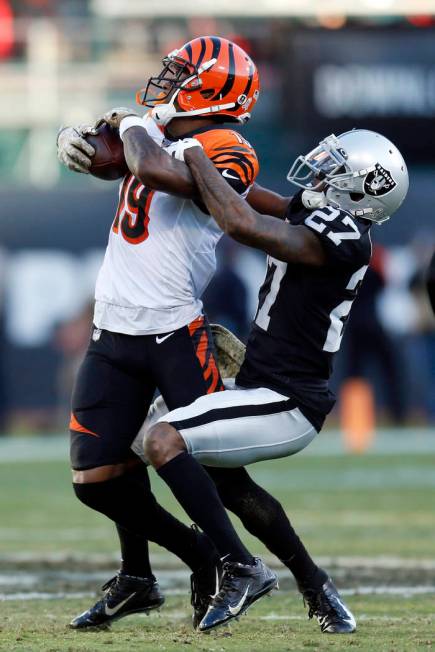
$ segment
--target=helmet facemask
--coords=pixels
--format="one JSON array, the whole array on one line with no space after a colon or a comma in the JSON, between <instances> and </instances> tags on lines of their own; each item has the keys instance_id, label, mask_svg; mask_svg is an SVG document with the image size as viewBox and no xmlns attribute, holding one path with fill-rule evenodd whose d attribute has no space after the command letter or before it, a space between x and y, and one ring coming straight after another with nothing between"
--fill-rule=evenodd
<instances>
[{"instance_id":1,"label":"helmet facemask","mask_svg":"<svg viewBox=\"0 0 435 652\"><path fill-rule=\"evenodd\" d=\"M176 91L182 88L187 88L196 89L201 87L202 83L200 76L200 72L196 66L185 59L176 55L169 55L162 60L163 68L158 76L150 77L146 87L138 91L136 98L139 104L152 108L157 105L169 102Z\"/></svg>"},{"instance_id":2,"label":"helmet facemask","mask_svg":"<svg viewBox=\"0 0 435 652\"><path fill-rule=\"evenodd\" d=\"M136 96L137 103L153 108L153 116L157 123L165 126L175 117L187 117L195 115L201 115L206 111L182 111L177 104L177 96L180 91L199 91L203 85L201 74L213 66L216 61L215 57L203 63L199 67L173 52L163 59L163 69L158 76L150 78L146 87L138 92Z\"/></svg>"}]
</instances>

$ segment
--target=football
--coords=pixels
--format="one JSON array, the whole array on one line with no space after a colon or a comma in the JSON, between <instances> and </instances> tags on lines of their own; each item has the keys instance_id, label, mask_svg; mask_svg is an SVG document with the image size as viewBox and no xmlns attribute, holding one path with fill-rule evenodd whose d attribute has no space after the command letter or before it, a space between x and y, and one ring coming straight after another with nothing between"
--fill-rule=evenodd
<instances>
[{"instance_id":1,"label":"football","mask_svg":"<svg viewBox=\"0 0 435 652\"><path fill-rule=\"evenodd\" d=\"M97 135L87 135L86 140L95 150L95 154L92 160L92 164L90 168L90 174L98 178L105 180L115 180L121 178L129 171L124 156L123 144L118 131L104 122L97 130Z\"/></svg>"}]
</instances>

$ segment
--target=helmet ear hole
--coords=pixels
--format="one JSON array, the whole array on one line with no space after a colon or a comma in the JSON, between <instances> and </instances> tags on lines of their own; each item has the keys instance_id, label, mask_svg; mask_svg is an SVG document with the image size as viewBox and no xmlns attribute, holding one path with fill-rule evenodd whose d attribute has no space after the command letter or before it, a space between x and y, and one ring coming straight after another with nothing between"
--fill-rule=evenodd
<instances>
[{"instance_id":1,"label":"helmet ear hole","mask_svg":"<svg viewBox=\"0 0 435 652\"><path fill-rule=\"evenodd\" d=\"M351 192L349 195L352 201L356 202L360 202L364 197L365 195L362 193Z\"/></svg>"},{"instance_id":2,"label":"helmet ear hole","mask_svg":"<svg viewBox=\"0 0 435 652\"><path fill-rule=\"evenodd\" d=\"M201 96L205 99L209 99L213 97L215 93L216 92L212 89L206 89L200 91Z\"/></svg>"}]
</instances>

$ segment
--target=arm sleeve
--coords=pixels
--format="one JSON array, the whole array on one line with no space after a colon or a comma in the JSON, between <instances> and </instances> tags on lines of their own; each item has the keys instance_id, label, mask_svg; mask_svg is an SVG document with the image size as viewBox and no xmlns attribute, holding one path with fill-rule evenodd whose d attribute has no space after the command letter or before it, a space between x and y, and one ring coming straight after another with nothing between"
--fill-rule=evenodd
<instances>
[{"instance_id":1,"label":"arm sleeve","mask_svg":"<svg viewBox=\"0 0 435 652\"><path fill-rule=\"evenodd\" d=\"M352 267L358 267L369 262L371 254L371 245L367 226L356 221L348 214L331 206L313 211L304 219L304 225L314 232L321 242L328 259L328 263L334 265L342 265Z\"/></svg>"},{"instance_id":2,"label":"arm sleeve","mask_svg":"<svg viewBox=\"0 0 435 652\"><path fill-rule=\"evenodd\" d=\"M236 132L228 129L215 129L201 133L195 136L201 143L206 154L214 164L216 168L236 192L245 197L254 182L259 172L259 165L257 157L254 150L250 144Z\"/></svg>"}]
</instances>

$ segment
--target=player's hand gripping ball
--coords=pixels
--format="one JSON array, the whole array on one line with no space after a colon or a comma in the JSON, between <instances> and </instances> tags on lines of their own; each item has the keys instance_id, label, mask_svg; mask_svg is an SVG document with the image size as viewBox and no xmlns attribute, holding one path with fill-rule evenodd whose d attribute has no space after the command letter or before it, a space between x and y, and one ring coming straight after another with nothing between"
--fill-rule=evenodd
<instances>
[{"instance_id":1,"label":"player's hand gripping ball","mask_svg":"<svg viewBox=\"0 0 435 652\"><path fill-rule=\"evenodd\" d=\"M101 121L99 127L91 127L86 125L64 128L58 135L58 157L61 163L71 170L79 173L90 174L104 180L115 180L124 176L128 171L123 148L123 144L120 138L118 130Z\"/></svg>"},{"instance_id":2,"label":"player's hand gripping ball","mask_svg":"<svg viewBox=\"0 0 435 652\"><path fill-rule=\"evenodd\" d=\"M93 127L88 125L80 125L76 127L66 127L59 132L57 141L58 155L59 161L69 169L76 172L92 175L105 180L113 180L118 179L125 175L128 171L124 156L123 145L118 131L121 120L128 115L137 115L133 110L123 107L112 109L99 118Z\"/></svg>"},{"instance_id":3,"label":"player's hand gripping ball","mask_svg":"<svg viewBox=\"0 0 435 652\"><path fill-rule=\"evenodd\" d=\"M87 143L93 147L95 151L89 171L92 175L105 180L115 180L123 177L128 171L124 155L123 144L119 135L119 127L123 118L129 116L138 116L134 110L123 107L119 107L110 110L97 119L94 128L88 130L85 136Z\"/></svg>"},{"instance_id":4,"label":"player's hand gripping ball","mask_svg":"<svg viewBox=\"0 0 435 652\"><path fill-rule=\"evenodd\" d=\"M117 107L119 108L114 108L105 113L96 121L95 128L96 129L105 123L115 129L119 129L122 119L128 116L134 116L139 117L137 113L133 110L125 107Z\"/></svg>"},{"instance_id":5,"label":"player's hand gripping ball","mask_svg":"<svg viewBox=\"0 0 435 652\"><path fill-rule=\"evenodd\" d=\"M122 141L119 135L119 130L103 122L98 127L91 130L85 137L87 144L91 146L95 152L91 160L91 164L88 169L89 173L98 178L105 180L114 180L122 178L129 171L125 160L123 145Z\"/></svg>"},{"instance_id":6,"label":"player's hand gripping ball","mask_svg":"<svg viewBox=\"0 0 435 652\"><path fill-rule=\"evenodd\" d=\"M85 136L90 131L92 131L92 127L85 125L80 125L76 127L65 127L59 132L57 140L57 153L59 161L69 169L73 171L86 174L89 173L95 151L91 144L86 141Z\"/></svg>"}]
</instances>

